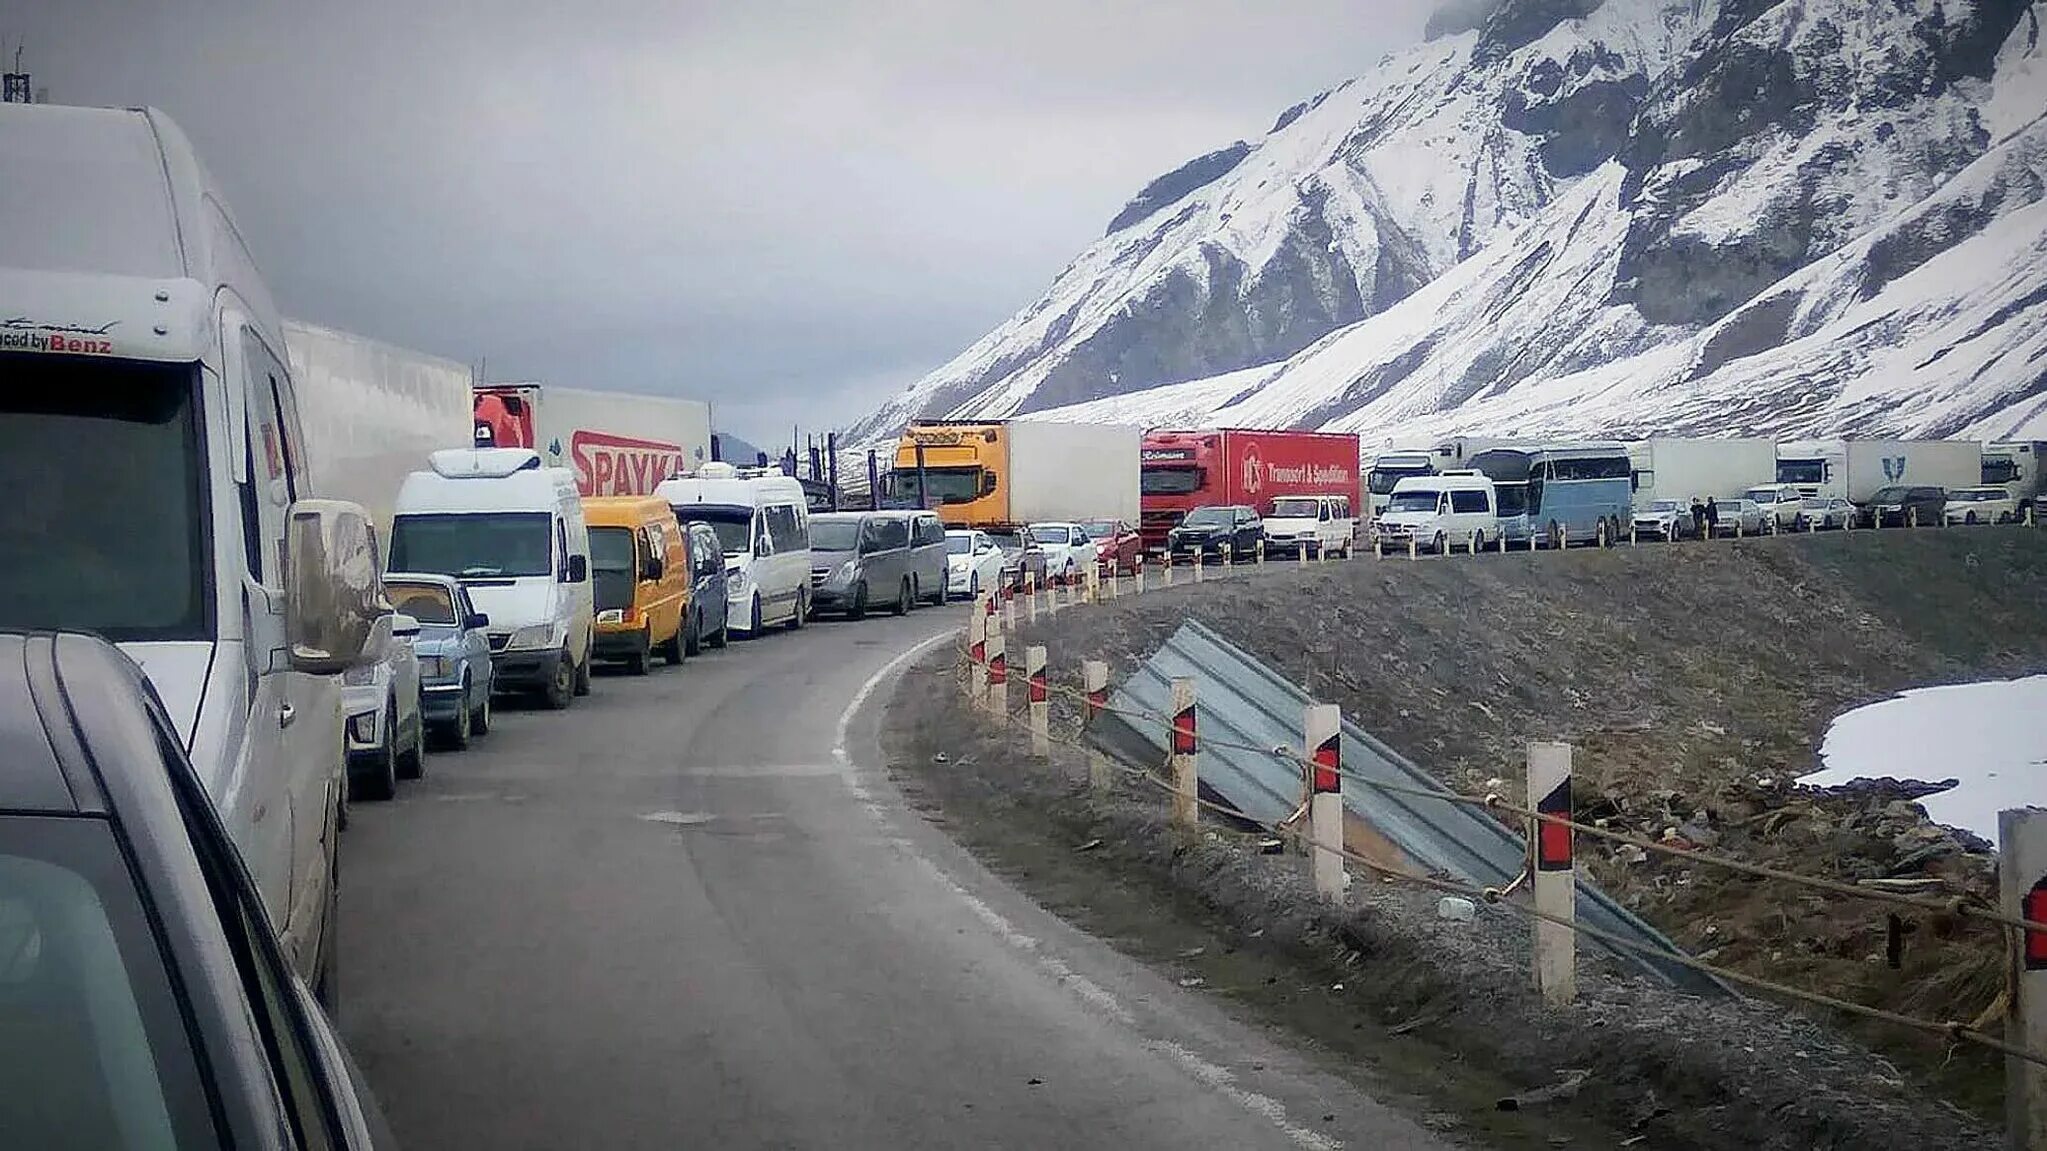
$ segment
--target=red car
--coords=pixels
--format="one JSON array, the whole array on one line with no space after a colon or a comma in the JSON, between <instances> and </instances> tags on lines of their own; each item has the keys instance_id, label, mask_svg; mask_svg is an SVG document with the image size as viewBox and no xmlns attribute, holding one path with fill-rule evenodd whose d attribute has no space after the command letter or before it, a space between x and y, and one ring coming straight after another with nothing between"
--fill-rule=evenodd
<instances>
[{"instance_id":1,"label":"red car","mask_svg":"<svg viewBox=\"0 0 2047 1151\"><path fill-rule=\"evenodd\" d=\"M1141 535L1135 526L1119 520L1087 520L1080 522L1080 526L1098 545L1101 572L1104 576L1111 573L1132 574L1136 571L1142 554Z\"/></svg>"}]
</instances>

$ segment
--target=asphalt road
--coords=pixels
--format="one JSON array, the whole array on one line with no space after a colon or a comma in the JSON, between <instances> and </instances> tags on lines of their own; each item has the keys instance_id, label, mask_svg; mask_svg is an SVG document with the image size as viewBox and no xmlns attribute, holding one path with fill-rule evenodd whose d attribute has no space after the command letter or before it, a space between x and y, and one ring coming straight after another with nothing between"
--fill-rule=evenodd
<instances>
[{"instance_id":1,"label":"asphalt road","mask_svg":"<svg viewBox=\"0 0 2047 1151\"><path fill-rule=\"evenodd\" d=\"M607 675L567 714L501 711L494 731L468 753L438 753L395 803L357 806L343 846L342 1027L402 1142L410 1148L538 1148L1307 1147L1440 1148L1435 1138L1268 1036L1041 911L906 808L878 765L874 732L899 654L961 623L959 608L767 636L637 680Z\"/></svg>"}]
</instances>

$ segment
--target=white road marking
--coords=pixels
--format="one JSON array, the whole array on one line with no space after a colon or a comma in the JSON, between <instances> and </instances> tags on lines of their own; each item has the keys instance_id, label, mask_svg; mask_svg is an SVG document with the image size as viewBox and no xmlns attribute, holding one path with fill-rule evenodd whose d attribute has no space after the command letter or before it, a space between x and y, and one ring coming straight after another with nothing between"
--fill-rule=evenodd
<instances>
[{"instance_id":1,"label":"white road marking","mask_svg":"<svg viewBox=\"0 0 2047 1151\"><path fill-rule=\"evenodd\" d=\"M639 818L645 821L670 824L678 826L690 826L706 824L714 821L717 817L713 813L701 812L658 811L640 814Z\"/></svg>"},{"instance_id":2,"label":"white road marking","mask_svg":"<svg viewBox=\"0 0 2047 1151\"><path fill-rule=\"evenodd\" d=\"M906 858L928 873L938 884L961 901L1004 943L1029 956L1051 979L1126 1027L1136 1030L1137 1018L1114 994L1072 968L1064 960L1041 949L1038 940L1020 930L984 900L970 892L920 852L906 837L892 835L889 842ZM1342 1142L1292 1121L1281 1101L1239 1086L1232 1071L1175 1042L1138 1035L1144 1047L1168 1058L1188 1075L1253 1114L1269 1121L1295 1144L1309 1151L1341 1151ZM904 651L875 672L854 695L836 723L832 753L850 791L886 833L892 830L890 813L877 802L860 778L846 746L852 721L875 690L903 666L939 644L955 640L953 633L941 633Z\"/></svg>"}]
</instances>

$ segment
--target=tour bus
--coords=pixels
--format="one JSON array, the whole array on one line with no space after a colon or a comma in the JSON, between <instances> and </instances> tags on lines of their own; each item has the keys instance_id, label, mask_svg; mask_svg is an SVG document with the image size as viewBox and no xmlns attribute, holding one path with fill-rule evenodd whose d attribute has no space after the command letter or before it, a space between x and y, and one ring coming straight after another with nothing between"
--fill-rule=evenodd
<instances>
[{"instance_id":1,"label":"tour bus","mask_svg":"<svg viewBox=\"0 0 2047 1151\"><path fill-rule=\"evenodd\" d=\"M1562 547L1577 542L1593 542L1605 547L1619 540L1632 516L1632 470L1626 445L1618 442L1591 442L1490 449L1472 456L1470 466L1495 482L1500 527L1508 542L1533 541L1541 546Z\"/></svg>"},{"instance_id":2,"label":"tour bus","mask_svg":"<svg viewBox=\"0 0 2047 1151\"><path fill-rule=\"evenodd\" d=\"M758 637L767 626L785 624L792 630L803 627L810 611L811 552L808 533L809 505L801 483L777 470L762 468L741 469L719 460L661 483L654 494L669 503L680 522L700 521L709 524L718 536L728 562L727 602L730 627L744 638Z\"/></svg>"}]
</instances>

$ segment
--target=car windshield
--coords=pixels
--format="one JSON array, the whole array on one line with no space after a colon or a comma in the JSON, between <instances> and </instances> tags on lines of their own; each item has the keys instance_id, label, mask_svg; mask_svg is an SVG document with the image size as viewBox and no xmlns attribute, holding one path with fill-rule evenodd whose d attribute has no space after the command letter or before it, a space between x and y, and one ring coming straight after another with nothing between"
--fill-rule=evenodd
<instances>
[{"instance_id":1,"label":"car windshield","mask_svg":"<svg viewBox=\"0 0 2047 1151\"><path fill-rule=\"evenodd\" d=\"M1393 494L1388 505L1388 510L1392 512L1430 512L1435 510L1439 503L1439 493L1434 490L1412 490Z\"/></svg>"},{"instance_id":2,"label":"car windshield","mask_svg":"<svg viewBox=\"0 0 2047 1151\"><path fill-rule=\"evenodd\" d=\"M220 1146L188 1036L146 913L110 826L103 819L0 816L0 1020L0 1129L12 1147L198 1148Z\"/></svg>"},{"instance_id":3,"label":"car windshield","mask_svg":"<svg viewBox=\"0 0 2047 1151\"><path fill-rule=\"evenodd\" d=\"M702 504L678 506L674 509L679 517L706 523L717 536L723 551L728 558L748 555L752 549L751 528L754 514L752 508Z\"/></svg>"},{"instance_id":4,"label":"car windshield","mask_svg":"<svg viewBox=\"0 0 2047 1151\"><path fill-rule=\"evenodd\" d=\"M395 518L389 563L392 569L436 573L468 578L494 578L550 575L552 568L551 516L545 512L486 513L442 513L401 515Z\"/></svg>"},{"instance_id":5,"label":"car windshield","mask_svg":"<svg viewBox=\"0 0 2047 1151\"><path fill-rule=\"evenodd\" d=\"M205 546L208 520L194 367L60 359L22 354L0 356L0 482L13 494L0 517L0 627L94 631L117 641L199 639L211 633L210 561Z\"/></svg>"},{"instance_id":6,"label":"car windshield","mask_svg":"<svg viewBox=\"0 0 2047 1151\"><path fill-rule=\"evenodd\" d=\"M852 552L856 549L859 533L860 520L854 519L831 519L819 517L810 520L810 543L813 551L838 552Z\"/></svg>"},{"instance_id":7,"label":"car windshield","mask_svg":"<svg viewBox=\"0 0 2047 1151\"><path fill-rule=\"evenodd\" d=\"M1318 500L1302 498L1278 498L1273 503L1272 518L1317 518L1320 514L1320 504Z\"/></svg>"},{"instance_id":8,"label":"car windshield","mask_svg":"<svg viewBox=\"0 0 2047 1151\"><path fill-rule=\"evenodd\" d=\"M1023 537L1017 533L1009 532L990 533L990 537L997 546L1006 553L1015 553L1023 550L1025 542Z\"/></svg>"},{"instance_id":9,"label":"car windshield","mask_svg":"<svg viewBox=\"0 0 2047 1151\"><path fill-rule=\"evenodd\" d=\"M1057 544L1064 544L1068 542L1068 529L1060 525L1037 525L1030 528L1031 535L1040 543Z\"/></svg>"},{"instance_id":10,"label":"car windshield","mask_svg":"<svg viewBox=\"0 0 2047 1151\"><path fill-rule=\"evenodd\" d=\"M1201 528L1228 527L1234 522L1232 509L1221 507L1203 507L1191 511L1182 522L1184 526Z\"/></svg>"},{"instance_id":11,"label":"car windshield","mask_svg":"<svg viewBox=\"0 0 2047 1151\"><path fill-rule=\"evenodd\" d=\"M1142 495L1183 495L1199 490L1203 483L1203 469L1187 467L1147 467L1142 469L1140 476L1140 491Z\"/></svg>"},{"instance_id":12,"label":"car windshield","mask_svg":"<svg viewBox=\"0 0 2047 1151\"><path fill-rule=\"evenodd\" d=\"M386 579L387 593L398 613L409 615L423 624L453 625L456 621L453 599L446 587L428 583L412 583ZM593 531L593 552L595 536Z\"/></svg>"},{"instance_id":13,"label":"car windshield","mask_svg":"<svg viewBox=\"0 0 2047 1151\"><path fill-rule=\"evenodd\" d=\"M1682 510L1680 502L1673 499L1660 499L1652 502L1648 510L1652 512L1676 512Z\"/></svg>"},{"instance_id":14,"label":"car windshield","mask_svg":"<svg viewBox=\"0 0 2047 1151\"><path fill-rule=\"evenodd\" d=\"M1951 499L1956 501L1969 502L1977 502L1991 500L1999 498L2004 494L2000 491L1962 490L1952 494Z\"/></svg>"},{"instance_id":15,"label":"car windshield","mask_svg":"<svg viewBox=\"0 0 2047 1151\"><path fill-rule=\"evenodd\" d=\"M971 535L948 534L946 541L948 555L968 555L972 553L973 543Z\"/></svg>"},{"instance_id":16,"label":"car windshield","mask_svg":"<svg viewBox=\"0 0 2047 1151\"><path fill-rule=\"evenodd\" d=\"M1745 493L1744 498L1750 499L1759 504L1774 504L1778 499L1778 492L1772 489L1753 489Z\"/></svg>"}]
</instances>

